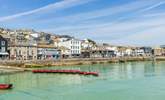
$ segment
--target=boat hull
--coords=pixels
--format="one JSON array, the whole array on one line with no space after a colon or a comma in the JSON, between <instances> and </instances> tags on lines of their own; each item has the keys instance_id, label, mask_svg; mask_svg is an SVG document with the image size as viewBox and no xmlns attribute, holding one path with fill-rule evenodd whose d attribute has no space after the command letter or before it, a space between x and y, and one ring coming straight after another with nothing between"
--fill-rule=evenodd
<instances>
[{"instance_id":1,"label":"boat hull","mask_svg":"<svg viewBox=\"0 0 165 100\"><path fill-rule=\"evenodd\" d=\"M96 72L86 72L78 70L34 70L31 72L36 73L55 73L68 74L74 74L87 75L99 76L100 75Z\"/></svg>"},{"instance_id":2,"label":"boat hull","mask_svg":"<svg viewBox=\"0 0 165 100\"><path fill-rule=\"evenodd\" d=\"M13 85L11 84L0 84L0 90L11 89Z\"/></svg>"}]
</instances>

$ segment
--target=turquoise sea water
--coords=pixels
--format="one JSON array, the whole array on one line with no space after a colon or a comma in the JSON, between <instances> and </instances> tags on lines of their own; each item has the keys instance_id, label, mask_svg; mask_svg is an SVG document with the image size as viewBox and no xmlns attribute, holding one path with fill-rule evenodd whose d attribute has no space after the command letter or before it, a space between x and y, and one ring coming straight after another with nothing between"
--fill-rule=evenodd
<instances>
[{"instance_id":1,"label":"turquoise sea water","mask_svg":"<svg viewBox=\"0 0 165 100\"><path fill-rule=\"evenodd\" d=\"M151 62L131 62L127 63L114 64L96 65L90 65L63 67L52 67L48 69L79 69L83 71L96 71L100 73L99 77L90 76L86 76L58 74L34 74L30 72L23 73L19 73L7 75L0 75L0 83L13 83L14 87L12 90L0 90L0 100L165 100L165 62L159 62L155 63Z\"/></svg>"}]
</instances>

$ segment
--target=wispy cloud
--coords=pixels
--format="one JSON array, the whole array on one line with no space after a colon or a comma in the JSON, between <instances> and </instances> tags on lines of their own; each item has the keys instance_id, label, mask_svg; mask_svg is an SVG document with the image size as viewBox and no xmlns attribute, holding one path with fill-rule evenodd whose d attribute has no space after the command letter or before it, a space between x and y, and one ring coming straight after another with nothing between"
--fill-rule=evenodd
<instances>
[{"instance_id":1,"label":"wispy cloud","mask_svg":"<svg viewBox=\"0 0 165 100\"><path fill-rule=\"evenodd\" d=\"M158 2L154 0L150 0L150 2L143 0L137 0L139 1L135 1L124 4L119 5L105 8L98 10L87 12L75 14L69 15L64 17L62 16L49 19L42 20L38 20L37 22L42 23L47 23L52 21L56 21L56 23L61 22L66 22L64 23L69 22L67 23L72 22L79 22L79 23L83 21L83 22L87 20L88 21L98 18L101 18L106 16L110 17L115 15L123 13L127 13L134 12L134 13L145 9L149 7L153 7L152 8L156 7L155 4L158 6L158 3L160 6L160 2L159 4ZM75 20L70 20L70 19L74 19Z\"/></svg>"},{"instance_id":2,"label":"wispy cloud","mask_svg":"<svg viewBox=\"0 0 165 100\"><path fill-rule=\"evenodd\" d=\"M162 37L165 37L164 31L165 23L165 14L163 9L160 10L160 6L165 5L165 1L163 0L130 0L129 2L111 6L102 7L102 9L100 9L84 10L86 8L83 8L83 13L82 12L70 13L69 14L56 16L56 13L58 14L58 12L53 12L54 13L50 16L44 17L42 19L38 19L33 16L29 17L24 15L33 15L44 16L47 12L52 11L54 11L63 9L66 11L69 9L65 9L71 7L87 3L88 3L95 0L65 0L60 2L59 2L48 5L47 6L30 11L9 16L0 18L0 21L7 21L12 19L16 19L23 16L32 21L23 20L25 21L27 26L36 26L36 27L40 26L42 27L36 29L43 31L52 32L53 32L57 34L67 34L76 36L80 38L83 38L88 37L100 42L105 42L123 44L141 44L152 45L157 44L163 42L157 41L155 41L161 39L164 43L165 42Z\"/></svg>"},{"instance_id":3,"label":"wispy cloud","mask_svg":"<svg viewBox=\"0 0 165 100\"><path fill-rule=\"evenodd\" d=\"M157 14L152 14L138 13L136 13L142 9L146 9L149 5L153 7L154 4L155 6L155 0L154 2L150 2L148 3L144 1L139 1L137 2L133 2L126 4L113 7L110 8L106 8L102 10L94 11L91 12L78 14L64 17L60 18L56 18L57 23L59 21L65 22L69 21L73 22L73 20L69 20L74 18L74 22L80 22L76 24L76 26L69 25L67 26L63 25L62 27L57 27L57 29L55 28L52 29L50 28L45 29L48 30L54 31L52 30L59 31L65 31L65 30L69 31L69 29L73 30L80 29L91 28L89 29L96 28L96 29L101 28L108 26L124 26L119 28L120 27L113 28L113 30L117 30L123 28L121 29L125 29L129 27L124 27L128 25L129 25L130 28L128 30L133 27L131 24L136 23L140 23L137 26L143 25L144 23L148 23L148 25L151 20L152 22L152 19L148 21L147 19L150 17L158 17L158 20L161 14L162 18L165 16L161 13ZM112 19L112 21L106 22L100 22L94 21L94 23L90 23L90 20L88 19L92 19L91 20L96 17L100 17L105 15L113 15L115 14L127 12L127 11L131 11L131 13L135 13L136 15L132 17L132 19L139 20L135 22L129 21L131 20L131 17L128 21L124 22L121 20L126 19L127 19L128 16L123 16L115 18L115 20ZM145 20L141 21L139 21L140 18L142 19L146 18ZM86 19L87 21L87 23L83 24L85 21ZM158 3L156 3L160 5L159 1ZM119 8L123 8L124 9L119 9ZM155 24L157 23L153 23L151 24ZM112 32L111 30L109 33ZM126 15L128 15L127 13ZM107 16L109 17L111 16ZM100 18L99 20L101 20ZM122 31L124 30L120 30Z\"/></svg>"},{"instance_id":4,"label":"wispy cloud","mask_svg":"<svg viewBox=\"0 0 165 100\"><path fill-rule=\"evenodd\" d=\"M143 31L139 32L135 34L130 35L126 37L121 38L116 40L112 40L111 43L116 44L121 43L119 44L126 45L131 45L146 46L156 46L163 45L165 42L164 38L165 36L165 31L164 29L165 25L162 26L161 24L160 26L156 26L151 28L149 28Z\"/></svg>"},{"instance_id":5,"label":"wispy cloud","mask_svg":"<svg viewBox=\"0 0 165 100\"><path fill-rule=\"evenodd\" d=\"M2 17L0 17L0 21L5 21L17 18L28 15L39 13L43 13L50 10L54 10L55 11L56 10L63 9L78 5L86 3L91 1L93 0L65 0L51 4L48 5L40 8L29 11L16 14L8 16Z\"/></svg>"},{"instance_id":6,"label":"wispy cloud","mask_svg":"<svg viewBox=\"0 0 165 100\"><path fill-rule=\"evenodd\" d=\"M142 10L139 12L143 12L148 11L157 7L161 6L161 5L165 4L165 1L161 1L157 3Z\"/></svg>"},{"instance_id":7,"label":"wispy cloud","mask_svg":"<svg viewBox=\"0 0 165 100\"><path fill-rule=\"evenodd\" d=\"M137 10L135 15L130 18L126 20L122 21L120 19L126 18L128 17L119 17L119 20L118 21L116 17L116 20L109 22L98 23L98 22L93 23L79 24L78 24L74 26L66 26L57 28L49 29L45 30L48 31L53 31L57 33L68 33L83 37L87 36L102 42L104 41L112 43L125 44L144 44L143 40L145 39L146 45L151 45L161 43L160 41L156 43L157 42L150 42L148 41L152 41L153 38L158 39L160 38L160 34L163 34L165 25L165 21L164 19L165 15L163 13L159 13L155 14L156 13L150 14L146 13L148 12L143 12L139 13L138 10ZM149 6L144 5L142 8L145 9ZM158 5L153 7L154 4L151 4L153 10L154 8L154 7L158 7ZM141 10L141 7L138 9ZM156 3L159 4L159 3L160 2ZM149 11L149 10L150 9L146 10ZM148 38L145 37L149 36L148 37ZM76 33L78 34L73 34Z\"/></svg>"}]
</instances>

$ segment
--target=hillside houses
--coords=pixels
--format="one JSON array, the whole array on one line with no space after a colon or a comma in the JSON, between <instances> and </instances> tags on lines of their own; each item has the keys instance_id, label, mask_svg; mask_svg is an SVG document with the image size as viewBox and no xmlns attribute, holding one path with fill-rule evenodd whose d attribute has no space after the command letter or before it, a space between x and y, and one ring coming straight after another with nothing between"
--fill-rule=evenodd
<instances>
[{"instance_id":1,"label":"hillside houses","mask_svg":"<svg viewBox=\"0 0 165 100\"><path fill-rule=\"evenodd\" d=\"M92 40L88 39L83 39L85 40L81 40L81 46L83 50L89 50L93 48L94 47L96 47L96 42Z\"/></svg>"},{"instance_id":2,"label":"hillside houses","mask_svg":"<svg viewBox=\"0 0 165 100\"><path fill-rule=\"evenodd\" d=\"M23 29L17 30L13 30L0 28L1 47L0 50L1 51L0 55L0 59L21 60L55 60L59 59L80 58L106 58L123 57L127 57L148 56L165 56L165 46L162 45L162 46L158 48L144 47L140 47L122 46L112 45L104 43L97 43L94 41L90 39L86 39L82 40L66 35L56 35L51 33L39 32L32 30ZM1 41L5 41L5 43L3 42Z\"/></svg>"}]
</instances>

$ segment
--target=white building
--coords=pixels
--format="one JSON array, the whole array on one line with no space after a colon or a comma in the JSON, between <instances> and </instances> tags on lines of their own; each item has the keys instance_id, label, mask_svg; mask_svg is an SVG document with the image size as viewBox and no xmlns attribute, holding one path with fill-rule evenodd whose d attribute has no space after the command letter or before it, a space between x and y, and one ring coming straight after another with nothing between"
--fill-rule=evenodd
<instances>
[{"instance_id":1,"label":"white building","mask_svg":"<svg viewBox=\"0 0 165 100\"><path fill-rule=\"evenodd\" d=\"M126 52L126 56L133 56L133 50L131 48L127 48L125 54Z\"/></svg>"},{"instance_id":2,"label":"white building","mask_svg":"<svg viewBox=\"0 0 165 100\"><path fill-rule=\"evenodd\" d=\"M119 57L123 57L126 53L122 51L121 53L121 51L117 51L116 56Z\"/></svg>"},{"instance_id":3,"label":"white building","mask_svg":"<svg viewBox=\"0 0 165 100\"><path fill-rule=\"evenodd\" d=\"M53 39L54 43L54 46L59 48L60 47L61 47L62 42L67 41L69 39L67 38L64 37L60 38L55 38Z\"/></svg>"},{"instance_id":4,"label":"white building","mask_svg":"<svg viewBox=\"0 0 165 100\"><path fill-rule=\"evenodd\" d=\"M145 54L144 50L142 49L135 49L133 54L136 56L144 56Z\"/></svg>"},{"instance_id":5,"label":"white building","mask_svg":"<svg viewBox=\"0 0 165 100\"><path fill-rule=\"evenodd\" d=\"M84 40L83 39L81 43L82 49L90 49L95 46L95 45L94 41L87 39Z\"/></svg>"},{"instance_id":6,"label":"white building","mask_svg":"<svg viewBox=\"0 0 165 100\"><path fill-rule=\"evenodd\" d=\"M61 50L61 57L64 58L68 58L70 55L70 49L69 49L65 47L62 46L58 48Z\"/></svg>"},{"instance_id":7,"label":"white building","mask_svg":"<svg viewBox=\"0 0 165 100\"><path fill-rule=\"evenodd\" d=\"M62 46L68 48L69 52L69 56L76 57L76 56L80 56L81 54L81 41L77 39L71 38L73 39L63 40L65 41L60 41L58 45L60 48Z\"/></svg>"},{"instance_id":8,"label":"white building","mask_svg":"<svg viewBox=\"0 0 165 100\"><path fill-rule=\"evenodd\" d=\"M61 54L60 50L57 49L53 46L49 45L38 45L37 48L37 57L39 60L43 60L47 59L51 60L55 60L60 58Z\"/></svg>"},{"instance_id":9,"label":"white building","mask_svg":"<svg viewBox=\"0 0 165 100\"><path fill-rule=\"evenodd\" d=\"M110 46L106 48L109 50L114 51L115 55L116 55L118 51L116 46Z\"/></svg>"}]
</instances>

